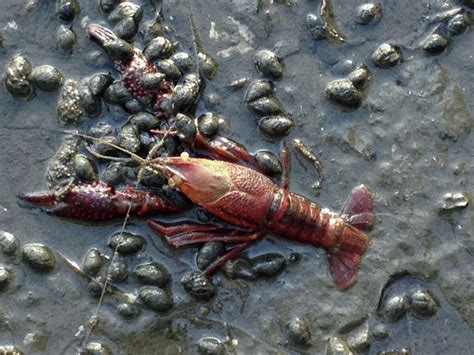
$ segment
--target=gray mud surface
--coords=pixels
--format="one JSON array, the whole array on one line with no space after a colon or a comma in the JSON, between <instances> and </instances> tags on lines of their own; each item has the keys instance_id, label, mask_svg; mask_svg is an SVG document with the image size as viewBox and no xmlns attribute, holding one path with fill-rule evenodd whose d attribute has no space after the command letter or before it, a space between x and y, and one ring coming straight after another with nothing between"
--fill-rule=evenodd
<instances>
[{"instance_id":1,"label":"gray mud surface","mask_svg":"<svg viewBox=\"0 0 474 355\"><path fill-rule=\"evenodd\" d=\"M213 277L219 293L208 302L195 302L183 290L179 279L195 267L195 247L176 252L150 231L141 220L134 220L128 229L146 236L147 246L138 256L141 261L155 259L167 266L172 275L172 291L175 304L171 312L161 316L145 309L136 320L124 321L114 311L115 300L106 298L98 314L98 324L87 339L105 344L116 354L139 353L171 354L196 352L196 341L205 336L234 339L236 353L325 353L328 339L349 332L375 315L381 293L390 276L404 271L433 286L448 312L416 323L417 331L395 331L389 343L375 344L367 352L414 346L415 353L432 353L429 332L448 318L438 316L449 313L457 326L445 328L446 344L456 344L455 348L444 348L443 353L468 353L474 344L474 210L472 202L466 208L442 211L440 207L445 192L464 192L472 199L474 188L473 76L474 70L474 36L472 30L453 38L446 52L436 56L425 55L418 45L432 30L431 18L458 5L452 1L382 1L383 17L375 26L361 26L355 23L355 8L364 1L333 1L335 21L348 42L339 44L312 41L305 26L306 13L317 13L320 1L249 1L190 1L203 48L217 60L220 67L216 78L208 83L204 95L219 93L222 103L213 110L228 117L231 127L226 133L253 151L266 148L278 154L280 142L266 139L257 129L256 119L243 104L244 89L234 92L227 85L238 78L260 79L252 58L258 49L268 48L283 56L286 68L282 80L275 82L276 94L296 123L288 139L300 138L321 155L325 177L318 197L310 187L317 177L313 168L293 155L290 188L337 212L354 185L364 183L374 192L376 221L371 244L363 259L356 284L344 293L335 286L329 274L325 251L269 236L247 251L250 257L269 252L302 255L275 279L252 281L229 280L220 273ZM0 345L15 345L28 354L75 354L84 343L98 301L87 293L87 282L68 267L59 254L79 264L84 254L91 246L108 253L107 238L121 228L121 222L97 225L66 221L18 206L17 193L45 189L46 166L64 138L56 116L57 93L38 92L31 102L13 98L2 84L0 88L0 229L14 234L24 243L44 243L57 253L58 265L51 274L38 274L19 259L0 255L0 263L10 268L14 276L8 288L0 292ZM72 23L79 40L72 55L62 54L56 48L57 21L53 1L40 0L27 12L27 0L3 0L0 4L0 33L4 39L0 51L0 69L17 53L26 56L34 66L48 63L57 67L67 79L81 80L97 72L110 72L119 77L104 55L90 56L99 49L86 38L83 24L97 22L107 25L107 18L99 11L96 1L81 1L81 16ZM372 78L367 97L357 111L345 112L328 102L323 93L327 82L347 75L345 60L368 65ZM184 1L163 1L164 23L172 28L182 50L192 52L192 38ZM368 58L377 46L386 41L399 45L404 55L404 62L390 69L376 68ZM298 348L287 344L286 323L295 316L306 317L313 332L310 347ZM101 120L119 126L128 119L124 110L105 106L101 117L87 120L83 129ZM145 7L143 22L153 17L155 1L133 0ZM130 279L120 287L134 294L134 282ZM196 113L209 111L202 98ZM130 269L136 264L133 257L126 258ZM466 333L461 339L456 336L460 328Z\"/></svg>"}]
</instances>

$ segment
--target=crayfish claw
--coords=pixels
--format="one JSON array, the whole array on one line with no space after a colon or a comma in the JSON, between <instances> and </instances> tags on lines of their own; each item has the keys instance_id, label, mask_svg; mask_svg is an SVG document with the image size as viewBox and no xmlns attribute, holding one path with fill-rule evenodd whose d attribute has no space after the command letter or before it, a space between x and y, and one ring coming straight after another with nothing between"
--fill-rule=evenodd
<instances>
[{"instance_id":1,"label":"crayfish claw","mask_svg":"<svg viewBox=\"0 0 474 355\"><path fill-rule=\"evenodd\" d=\"M19 194L18 197L21 201L25 202L30 205L37 207L42 207L53 206L57 204L58 202L56 195L53 191L42 191L39 192Z\"/></svg>"}]
</instances>

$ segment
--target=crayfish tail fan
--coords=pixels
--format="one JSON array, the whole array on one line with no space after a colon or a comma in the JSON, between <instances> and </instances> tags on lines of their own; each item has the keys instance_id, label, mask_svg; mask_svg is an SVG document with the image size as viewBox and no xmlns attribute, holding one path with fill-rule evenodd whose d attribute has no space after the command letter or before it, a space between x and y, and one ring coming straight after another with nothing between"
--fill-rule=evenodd
<instances>
[{"instance_id":1,"label":"crayfish tail fan","mask_svg":"<svg viewBox=\"0 0 474 355\"><path fill-rule=\"evenodd\" d=\"M370 242L370 238L362 231L347 223L342 230L339 240L332 250L329 250L328 260L331 274L337 285L343 289L347 289L355 282L362 256L366 250Z\"/></svg>"},{"instance_id":2,"label":"crayfish tail fan","mask_svg":"<svg viewBox=\"0 0 474 355\"><path fill-rule=\"evenodd\" d=\"M337 242L333 249L329 251L328 261L331 274L334 279L336 284L343 289L347 289L355 283L362 256L370 243L370 238L362 231L371 229L374 221L373 208L373 201L371 192L363 185L359 185L353 189L344 204L341 215L345 223Z\"/></svg>"},{"instance_id":3,"label":"crayfish tail fan","mask_svg":"<svg viewBox=\"0 0 474 355\"><path fill-rule=\"evenodd\" d=\"M331 274L337 286L343 289L347 289L355 283L361 259L360 255L354 252L344 251L339 251L333 254L329 254L328 261Z\"/></svg>"},{"instance_id":4,"label":"crayfish tail fan","mask_svg":"<svg viewBox=\"0 0 474 355\"><path fill-rule=\"evenodd\" d=\"M349 195L344 204L341 214L347 218L347 223L348 223L358 229L365 230L369 230L372 228L374 221L372 194L365 185L359 185L354 188Z\"/></svg>"}]
</instances>

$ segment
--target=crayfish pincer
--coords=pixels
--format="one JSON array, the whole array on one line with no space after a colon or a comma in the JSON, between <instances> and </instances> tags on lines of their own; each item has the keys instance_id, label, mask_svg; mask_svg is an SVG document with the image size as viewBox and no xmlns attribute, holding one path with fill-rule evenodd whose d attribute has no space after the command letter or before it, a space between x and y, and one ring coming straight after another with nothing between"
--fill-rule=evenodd
<instances>
[{"instance_id":1,"label":"crayfish pincer","mask_svg":"<svg viewBox=\"0 0 474 355\"><path fill-rule=\"evenodd\" d=\"M348 288L355 282L361 258L371 240L363 231L371 228L374 222L372 195L363 184L354 188L345 203L341 213L333 213L306 198L279 186L262 174L245 166L224 161L188 157L183 155L182 157L163 157L143 162L150 164L155 171L159 172L168 178L169 184L180 190L194 203L225 222L227 226L189 222L170 223L154 220L148 222L150 228L162 235L170 245L177 247L213 241L236 245L205 268L204 274L209 275L267 233L272 233L278 236L323 248L327 251L330 271L337 285L342 288ZM78 219L106 219L118 216L117 212L106 211L91 213L91 205L101 209L108 205L103 203L96 204L98 195L94 195L94 190L104 198L104 184L96 182L84 183L72 189L59 201L55 201L50 193L47 200L44 193L25 194L21 198L53 214ZM162 203L157 196L143 196L129 190L117 192L106 192L105 197L114 201L110 208L124 207L133 204L131 211L139 215L177 213L177 209L171 208L170 202ZM78 194L78 190L85 190L84 184L88 184L88 195ZM150 209L150 198L154 201ZM141 202L144 208L138 207ZM88 213L81 213L82 209Z\"/></svg>"}]
</instances>

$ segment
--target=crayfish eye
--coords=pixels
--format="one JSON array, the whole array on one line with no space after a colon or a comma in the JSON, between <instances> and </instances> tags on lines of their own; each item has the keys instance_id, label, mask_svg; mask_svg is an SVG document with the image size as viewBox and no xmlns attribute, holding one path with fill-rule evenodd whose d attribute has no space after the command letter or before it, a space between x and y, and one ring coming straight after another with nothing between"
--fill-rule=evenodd
<instances>
[{"instance_id":1,"label":"crayfish eye","mask_svg":"<svg viewBox=\"0 0 474 355\"><path fill-rule=\"evenodd\" d=\"M183 152L180 154L180 158L184 161L189 161L189 153L187 152Z\"/></svg>"}]
</instances>

